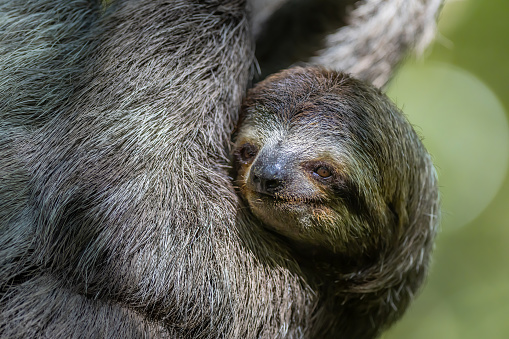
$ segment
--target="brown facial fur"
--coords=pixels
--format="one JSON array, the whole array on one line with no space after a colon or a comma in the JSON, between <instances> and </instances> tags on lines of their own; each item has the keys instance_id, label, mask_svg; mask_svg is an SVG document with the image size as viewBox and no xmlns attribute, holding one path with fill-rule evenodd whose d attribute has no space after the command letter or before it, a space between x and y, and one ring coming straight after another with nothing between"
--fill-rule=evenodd
<instances>
[{"instance_id":1,"label":"brown facial fur","mask_svg":"<svg viewBox=\"0 0 509 339\"><path fill-rule=\"evenodd\" d=\"M253 214L261 220L268 229L283 236L303 259L302 266L324 267L344 285L336 293L355 292L366 290L381 291L396 284L407 293L414 293L423 279L436 230L439 210L436 174L430 159L419 138L403 115L389 99L378 90L344 74L317 68L298 68L283 71L266 79L250 91L244 103L241 123L236 136L235 150L237 175L236 180L240 192ZM401 313L408 299L399 295L393 302ZM313 251L330 254L320 259L308 258Z\"/></svg>"}]
</instances>

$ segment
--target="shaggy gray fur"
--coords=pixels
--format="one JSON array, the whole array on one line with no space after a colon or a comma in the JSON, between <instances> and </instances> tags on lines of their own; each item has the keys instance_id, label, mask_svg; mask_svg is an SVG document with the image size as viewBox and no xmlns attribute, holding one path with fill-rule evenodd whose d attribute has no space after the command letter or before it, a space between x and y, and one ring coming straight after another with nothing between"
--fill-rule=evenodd
<instances>
[{"instance_id":1,"label":"shaggy gray fur","mask_svg":"<svg viewBox=\"0 0 509 339\"><path fill-rule=\"evenodd\" d=\"M274 0L270 9L276 11L270 16L263 10L254 13L254 29L257 34L257 48L256 55L262 71L262 78L281 69L305 61L332 69L347 72L378 87L386 84L395 68L407 51L414 49L420 54L433 38L435 33L435 21L444 0ZM258 2L264 3L268 0L254 0L253 9L260 9Z\"/></svg>"},{"instance_id":2,"label":"shaggy gray fur","mask_svg":"<svg viewBox=\"0 0 509 339\"><path fill-rule=\"evenodd\" d=\"M347 70L352 74L379 87L383 86L389 79L394 68L402 57L402 51L415 47L420 54L435 36L435 21L443 0L422 0L418 1L398 0L385 1L379 0L365 0L359 2L355 10L351 13L348 21L350 24L327 37L325 49L312 59L313 63L334 69Z\"/></svg>"},{"instance_id":3,"label":"shaggy gray fur","mask_svg":"<svg viewBox=\"0 0 509 339\"><path fill-rule=\"evenodd\" d=\"M243 0L219 1L115 1L104 7L99 0L1 0L0 11L0 338L241 338L314 337L338 316L327 311L316 291L306 281L296 260L270 235L262 232L239 205L226 171L228 142L248 81L253 58L253 40ZM367 339L379 331L376 323L365 335Z\"/></svg>"}]
</instances>

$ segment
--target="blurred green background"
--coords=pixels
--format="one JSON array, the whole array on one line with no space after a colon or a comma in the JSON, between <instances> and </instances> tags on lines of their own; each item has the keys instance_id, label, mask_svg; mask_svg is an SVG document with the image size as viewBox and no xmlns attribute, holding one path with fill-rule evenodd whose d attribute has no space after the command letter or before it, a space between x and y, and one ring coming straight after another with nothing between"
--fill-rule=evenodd
<instances>
[{"instance_id":1,"label":"blurred green background","mask_svg":"<svg viewBox=\"0 0 509 339\"><path fill-rule=\"evenodd\" d=\"M442 197L442 221L428 281L422 292L401 321L383 335L382 339L429 339L433 338L460 339L509 339L509 170L509 0L451 0L446 3L439 19L439 33L435 42L423 57L410 59L402 66L388 87L388 94L405 111L434 158L438 173Z\"/></svg>"}]
</instances>

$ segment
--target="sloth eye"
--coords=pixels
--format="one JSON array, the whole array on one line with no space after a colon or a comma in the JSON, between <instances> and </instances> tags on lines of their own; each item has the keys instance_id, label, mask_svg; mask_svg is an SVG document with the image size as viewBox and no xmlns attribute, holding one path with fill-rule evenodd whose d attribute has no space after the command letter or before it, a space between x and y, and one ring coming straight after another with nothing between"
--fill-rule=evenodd
<instances>
[{"instance_id":1,"label":"sloth eye","mask_svg":"<svg viewBox=\"0 0 509 339\"><path fill-rule=\"evenodd\" d=\"M313 171L318 175L323 178L327 178L331 176L331 172L327 167L323 166L320 166Z\"/></svg>"},{"instance_id":2,"label":"sloth eye","mask_svg":"<svg viewBox=\"0 0 509 339\"><path fill-rule=\"evenodd\" d=\"M251 162L258 152L258 151L257 147L251 144L246 144L242 146L243 147L239 150L238 154L241 160L246 163Z\"/></svg>"}]
</instances>

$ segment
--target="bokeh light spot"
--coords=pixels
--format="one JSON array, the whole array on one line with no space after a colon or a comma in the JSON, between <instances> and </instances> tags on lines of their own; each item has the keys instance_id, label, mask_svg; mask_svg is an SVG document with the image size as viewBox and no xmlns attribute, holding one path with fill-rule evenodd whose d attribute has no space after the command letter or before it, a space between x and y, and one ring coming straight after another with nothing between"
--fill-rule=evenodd
<instances>
[{"instance_id":1,"label":"bokeh light spot","mask_svg":"<svg viewBox=\"0 0 509 339\"><path fill-rule=\"evenodd\" d=\"M430 62L423 65L407 63L390 84L388 94L403 110L419 134L424 138L423 142L433 157L438 173L442 199L442 225L444 230L464 225L471 221L483 211L496 194L506 176L509 159L509 128L503 107L491 90L470 73L455 66L443 63Z\"/></svg>"}]
</instances>

